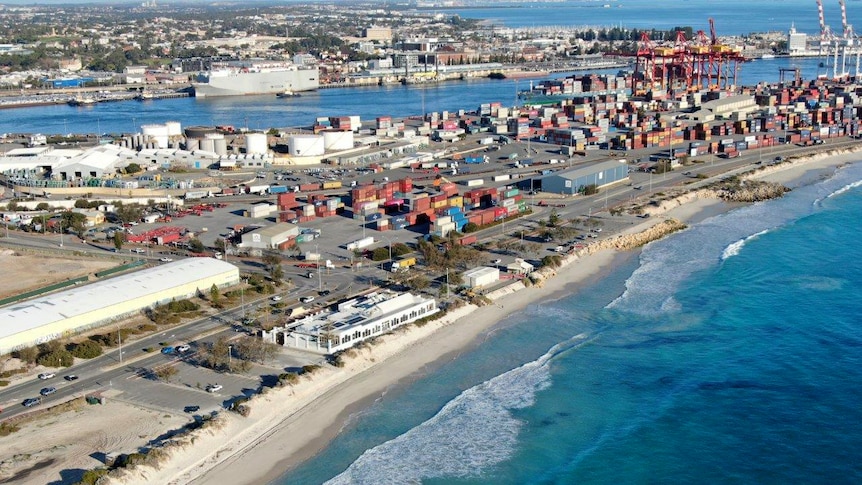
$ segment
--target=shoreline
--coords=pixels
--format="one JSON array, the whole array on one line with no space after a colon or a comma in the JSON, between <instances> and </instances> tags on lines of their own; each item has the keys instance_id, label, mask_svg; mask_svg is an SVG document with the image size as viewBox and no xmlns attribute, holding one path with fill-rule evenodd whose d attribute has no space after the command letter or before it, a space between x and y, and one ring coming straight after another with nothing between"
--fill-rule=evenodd
<instances>
[{"instance_id":1,"label":"shoreline","mask_svg":"<svg viewBox=\"0 0 862 485\"><path fill-rule=\"evenodd\" d=\"M328 367L292 387L270 390L254 400L251 416L246 419L232 413L223 412L221 429L196 434L159 469L141 467L114 475L110 483L269 483L324 449L341 430L347 420L394 387L407 384L477 346L505 319L530 304L560 298L571 293L572 287L585 286L601 278L636 252L613 249L614 244L605 244L603 249L588 247L566 257L566 264L556 270L539 271L544 274L541 283L529 289L519 282L492 293L495 303L480 309L471 305L464 306L431 323L382 337L379 344L361 349L340 369ZM661 215L633 225L620 233L599 242L640 234L672 218L690 222L738 207L713 198L701 198L683 195L675 204L668 204ZM830 168L835 169L857 157L857 149L821 153L755 172L745 176L780 183L804 179L811 172ZM268 466L242 464L244 459Z\"/></svg>"}]
</instances>

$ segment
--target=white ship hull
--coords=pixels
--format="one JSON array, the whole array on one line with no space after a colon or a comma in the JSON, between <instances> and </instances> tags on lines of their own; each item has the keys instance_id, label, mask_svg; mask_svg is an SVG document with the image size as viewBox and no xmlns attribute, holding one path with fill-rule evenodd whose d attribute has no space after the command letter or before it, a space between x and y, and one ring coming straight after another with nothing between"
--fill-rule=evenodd
<instances>
[{"instance_id":1,"label":"white ship hull","mask_svg":"<svg viewBox=\"0 0 862 485\"><path fill-rule=\"evenodd\" d=\"M192 84L196 97L231 96L262 94L272 94L289 91L293 92L314 90L319 87L319 69L312 69L283 70L263 72L238 72L225 75L216 75L202 76L206 82L194 83Z\"/></svg>"}]
</instances>

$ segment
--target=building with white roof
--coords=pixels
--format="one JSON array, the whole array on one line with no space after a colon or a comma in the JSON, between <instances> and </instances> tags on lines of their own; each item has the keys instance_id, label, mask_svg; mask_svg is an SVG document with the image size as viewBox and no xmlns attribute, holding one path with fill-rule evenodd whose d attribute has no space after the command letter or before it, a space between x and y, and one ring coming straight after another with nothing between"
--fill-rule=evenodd
<instances>
[{"instance_id":1,"label":"building with white roof","mask_svg":"<svg viewBox=\"0 0 862 485\"><path fill-rule=\"evenodd\" d=\"M468 288L477 288L492 285L498 282L500 278L500 272L498 268L484 267L478 267L464 272L463 276L465 284Z\"/></svg>"},{"instance_id":2,"label":"building with white roof","mask_svg":"<svg viewBox=\"0 0 862 485\"><path fill-rule=\"evenodd\" d=\"M64 337L113 322L134 314L144 309L209 291L212 286L223 287L239 284L239 271L236 266L213 258L191 258L122 275L29 300L19 302L0 308L0 354L7 354L18 349Z\"/></svg>"},{"instance_id":3,"label":"building with white roof","mask_svg":"<svg viewBox=\"0 0 862 485\"><path fill-rule=\"evenodd\" d=\"M263 339L283 346L327 354L347 349L367 339L387 333L401 326L439 312L436 300L408 293L398 293L386 290L381 290L340 303L335 311L326 311L307 316L283 327L276 327L269 331L262 332Z\"/></svg>"}]
</instances>

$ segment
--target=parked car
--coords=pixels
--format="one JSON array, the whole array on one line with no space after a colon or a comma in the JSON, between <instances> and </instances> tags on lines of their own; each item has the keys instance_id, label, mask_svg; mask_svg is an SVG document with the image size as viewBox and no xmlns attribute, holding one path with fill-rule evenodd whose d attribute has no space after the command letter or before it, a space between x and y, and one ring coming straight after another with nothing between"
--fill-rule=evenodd
<instances>
[{"instance_id":1,"label":"parked car","mask_svg":"<svg viewBox=\"0 0 862 485\"><path fill-rule=\"evenodd\" d=\"M38 376L39 379L44 380L50 379L55 377L57 375L56 374L51 372L48 372L44 373L40 373Z\"/></svg>"},{"instance_id":2,"label":"parked car","mask_svg":"<svg viewBox=\"0 0 862 485\"><path fill-rule=\"evenodd\" d=\"M190 350L190 347L191 346L183 344L185 345L180 345L174 348L177 353L182 353L186 352Z\"/></svg>"},{"instance_id":3,"label":"parked car","mask_svg":"<svg viewBox=\"0 0 862 485\"><path fill-rule=\"evenodd\" d=\"M31 407L37 405L41 403L41 398L28 398L23 401L22 405L26 407Z\"/></svg>"},{"instance_id":4,"label":"parked car","mask_svg":"<svg viewBox=\"0 0 862 485\"><path fill-rule=\"evenodd\" d=\"M164 262L172 262L173 260L172 258L164 257L163 257L159 259L161 260L159 261Z\"/></svg>"},{"instance_id":5,"label":"parked car","mask_svg":"<svg viewBox=\"0 0 862 485\"><path fill-rule=\"evenodd\" d=\"M188 413L192 413L197 412L200 410L200 406L196 405L189 405L191 406L187 406L184 408L184 412Z\"/></svg>"},{"instance_id":6,"label":"parked car","mask_svg":"<svg viewBox=\"0 0 862 485\"><path fill-rule=\"evenodd\" d=\"M309 303L314 301L316 297L312 296L305 296L298 299L303 303Z\"/></svg>"},{"instance_id":7,"label":"parked car","mask_svg":"<svg viewBox=\"0 0 862 485\"><path fill-rule=\"evenodd\" d=\"M214 393L220 391L223 387L222 385L218 384L213 384L206 387L206 391L212 393Z\"/></svg>"},{"instance_id":8,"label":"parked car","mask_svg":"<svg viewBox=\"0 0 862 485\"><path fill-rule=\"evenodd\" d=\"M79 377L77 375L71 374L69 375L64 376L64 377L65 380L71 382L79 379Z\"/></svg>"},{"instance_id":9,"label":"parked car","mask_svg":"<svg viewBox=\"0 0 862 485\"><path fill-rule=\"evenodd\" d=\"M271 300L277 302L282 300L282 297L278 295L271 297Z\"/></svg>"},{"instance_id":10,"label":"parked car","mask_svg":"<svg viewBox=\"0 0 862 485\"><path fill-rule=\"evenodd\" d=\"M331 292L331 290L323 290L318 292L318 294L321 296L326 296L330 294Z\"/></svg>"},{"instance_id":11,"label":"parked car","mask_svg":"<svg viewBox=\"0 0 862 485\"><path fill-rule=\"evenodd\" d=\"M41 389L40 394L43 396L47 396L56 393L57 389L54 387L48 387Z\"/></svg>"}]
</instances>

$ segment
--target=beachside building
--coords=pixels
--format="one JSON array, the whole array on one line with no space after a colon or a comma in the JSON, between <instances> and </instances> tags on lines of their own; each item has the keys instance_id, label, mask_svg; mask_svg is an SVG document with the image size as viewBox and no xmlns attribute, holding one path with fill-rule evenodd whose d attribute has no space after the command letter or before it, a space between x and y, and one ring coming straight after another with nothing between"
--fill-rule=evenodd
<instances>
[{"instance_id":1,"label":"beachside building","mask_svg":"<svg viewBox=\"0 0 862 485\"><path fill-rule=\"evenodd\" d=\"M500 278L500 272L498 268L486 267L477 267L463 273L463 276L465 284L468 288L477 288L492 285L498 282Z\"/></svg>"},{"instance_id":2,"label":"beachside building","mask_svg":"<svg viewBox=\"0 0 862 485\"><path fill-rule=\"evenodd\" d=\"M308 315L285 326L262 332L262 338L266 341L288 347L326 354L331 354L351 347L367 339L390 332L394 329L438 312L436 300L408 293L398 293L386 290L381 290L340 303L334 311L325 311Z\"/></svg>"},{"instance_id":3,"label":"beachside building","mask_svg":"<svg viewBox=\"0 0 862 485\"><path fill-rule=\"evenodd\" d=\"M508 273L525 275L532 272L535 268L532 264L527 262L520 258L516 258L514 262L507 265L506 268Z\"/></svg>"}]
</instances>

